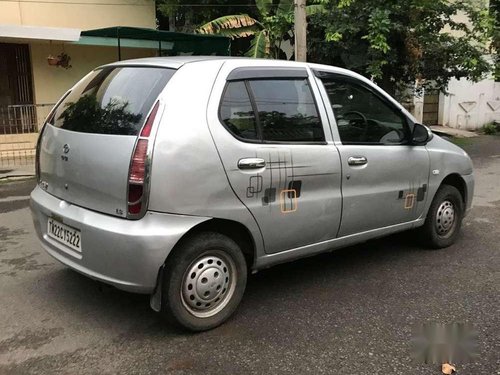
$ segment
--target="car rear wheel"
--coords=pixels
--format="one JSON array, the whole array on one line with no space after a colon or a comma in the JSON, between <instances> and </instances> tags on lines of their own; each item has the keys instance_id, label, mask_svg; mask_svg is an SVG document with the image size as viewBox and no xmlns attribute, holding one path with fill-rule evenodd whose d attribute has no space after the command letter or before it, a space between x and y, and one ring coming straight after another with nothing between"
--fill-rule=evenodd
<instances>
[{"instance_id":1,"label":"car rear wheel","mask_svg":"<svg viewBox=\"0 0 500 375\"><path fill-rule=\"evenodd\" d=\"M425 223L422 229L424 235L423 238L427 245L436 249L448 247L456 241L460 230L463 217L463 203L461 194L455 187L448 185L443 185L438 190L429 209Z\"/></svg>"},{"instance_id":2,"label":"car rear wheel","mask_svg":"<svg viewBox=\"0 0 500 375\"><path fill-rule=\"evenodd\" d=\"M168 260L166 266L166 271L162 287L162 312L170 320L192 331L201 331L213 328L223 323L233 314L240 302L246 286L247 270L245 259L238 245L231 239L221 234L212 232L203 232L189 238L179 246Z\"/></svg>"}]
</instances>

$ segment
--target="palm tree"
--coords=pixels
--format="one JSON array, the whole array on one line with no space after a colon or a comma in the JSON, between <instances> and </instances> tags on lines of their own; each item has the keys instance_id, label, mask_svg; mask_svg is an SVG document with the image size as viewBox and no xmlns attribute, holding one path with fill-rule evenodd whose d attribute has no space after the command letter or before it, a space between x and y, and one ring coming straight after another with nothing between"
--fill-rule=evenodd
<instances>
[{"instance_id":1,"label":"palm tree","mask_svg":"<svg viewBox=\"0 0 500 375\"><path fill-rule=\"evenodd\" d=\"M246 56L255 57L266 57L279 58L281 53L281 44L286 36L292 28L293 22L293 0L280 0L279 4L274 4L272 0L256 0L256 5L260 15L259 20L246 14L230 15L217 18L199 27L196 31L203 34L218 34L230 37L231 39L253 36L249 50L246 52ZM306 8L309 14L319 11L320 5L311 5Z\"/></svg>"}]
</instances>

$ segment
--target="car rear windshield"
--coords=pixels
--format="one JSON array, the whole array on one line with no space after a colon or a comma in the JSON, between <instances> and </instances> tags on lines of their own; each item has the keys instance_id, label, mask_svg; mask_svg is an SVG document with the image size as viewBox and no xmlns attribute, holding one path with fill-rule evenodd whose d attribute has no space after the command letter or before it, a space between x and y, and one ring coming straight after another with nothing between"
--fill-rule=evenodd
<instances>
[{"instance_id":1,"label":"car rear windshield","mask_svg":"<svg viewBox=\"0 0 500 375\"><path fill-rule=\"evenodd\" d=\"M144 67L109 67L95 70L77 84L58 106L49 122L56 127L77 132L122 135L137 135L145 121L147 115L161 91L175 72L173 69Z\"/></svg>"}]
</instances>

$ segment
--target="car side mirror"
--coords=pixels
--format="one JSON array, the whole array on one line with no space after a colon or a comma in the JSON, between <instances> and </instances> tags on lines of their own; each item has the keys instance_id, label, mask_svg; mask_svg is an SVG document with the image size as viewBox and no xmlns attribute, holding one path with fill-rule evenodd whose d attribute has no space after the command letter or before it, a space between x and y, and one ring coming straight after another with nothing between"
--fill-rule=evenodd
<instances>
[{"instance_id":1,"label":"car side mirror","mask_svg":"<svg viewBox=\"0 0 500 375\"><path fill-rule=\"evenodd\" d=\"M412 144L415 145L424 145L428 143L433 137L433 133L432 133L431 129L424 125L415 122L412 135Z\"/></svg>"}]
</instances>

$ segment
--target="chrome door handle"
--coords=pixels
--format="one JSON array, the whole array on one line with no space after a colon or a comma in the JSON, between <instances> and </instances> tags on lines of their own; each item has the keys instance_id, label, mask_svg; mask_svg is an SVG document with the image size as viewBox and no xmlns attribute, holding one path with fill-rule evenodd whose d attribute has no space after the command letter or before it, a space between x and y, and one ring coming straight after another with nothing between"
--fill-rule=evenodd
<instances>
[{"instance_id":1,"label":"chrome door handle","mask_svg":"<svg viewBox=\"0 0 500 375\"><path fill-rule=\"evenodd\" d=\"M254 169L265 168L266 164L265 160L261 158L243 158L245 159L240 159L238 162L238 168L243 170Z\"/></svg>"},{"instance_id":2,"label":"chrome door handle","mask_svg":"<svg viewBox=\"0 0 500 375\"><path fill-rule=\"evenodd\" d=\"M352 166L357 166L367 164L367 158L363 156L353 156L348 158L348 164Z\"/></svg>"}]
</instances>

